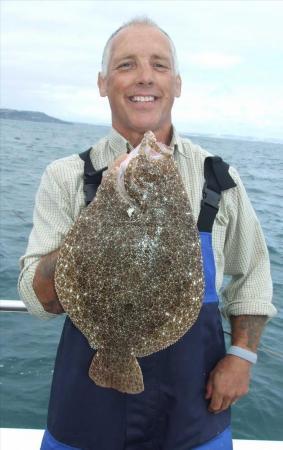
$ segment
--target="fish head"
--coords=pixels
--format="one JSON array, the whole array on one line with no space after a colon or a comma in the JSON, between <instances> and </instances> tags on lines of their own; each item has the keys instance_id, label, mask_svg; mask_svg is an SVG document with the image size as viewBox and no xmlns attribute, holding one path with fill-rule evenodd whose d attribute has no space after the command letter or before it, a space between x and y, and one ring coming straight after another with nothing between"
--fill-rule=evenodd
<instances>
[{"instance_id":1,"label":"fish head","mask_svg":"<svg viewBox=\"0 0 283 450\"><path fill-rule=\"evenodd\" d=\"M123 161L120 167L120 172L119 176L120 184L123 184L121 191L129 198L140 206L153 201L156 196L160 193L161 186L164 182L164 178L172 168L173 158L173 149L162 143L157 142L155 135L150 131L148 131L139 145L129 154L128 158Z\"/></svg>"}]
</instances>

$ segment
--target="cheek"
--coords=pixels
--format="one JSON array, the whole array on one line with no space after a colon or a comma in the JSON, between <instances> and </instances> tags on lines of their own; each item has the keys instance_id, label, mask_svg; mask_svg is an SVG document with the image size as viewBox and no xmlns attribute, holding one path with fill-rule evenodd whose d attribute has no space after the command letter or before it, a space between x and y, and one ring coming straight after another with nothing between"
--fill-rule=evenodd
<instances>
[{"instance_id":1,"label":"cheek","mask_svg":"<svg viewBox=\"0 0 283 450\"><path fill-rule=\"evenodd\" d=\"M110 77L109 76L108 83L108 91L112 93L113 96L114 94L119 92L122 93L127 89L130 83L129 77L125 76L116 76L118 75Z\"/></svg>"},{"instance_id":2,"label":"cheek","mask_svg":"<svg viewBox=\"0 0 283 450\"><path fill-rule=\"evenodd\" d=\"M176 85L175 80L171 79L166 81L163 86L164 98L169 101L170 100L174 99L176 92Z\"/></svg>"},{"instance_id":3,"label":"cheek","mask_svg":"<svg viewBox=\"0 0 283 450\"><path fill-rule=\"evenodd\" d=\"M175 97L175 93L172 89L172 88L171 86L169 91L168 89L164 96L165 101L167 105L171 107L174 102Z\"/></svg>"}]
</instances>

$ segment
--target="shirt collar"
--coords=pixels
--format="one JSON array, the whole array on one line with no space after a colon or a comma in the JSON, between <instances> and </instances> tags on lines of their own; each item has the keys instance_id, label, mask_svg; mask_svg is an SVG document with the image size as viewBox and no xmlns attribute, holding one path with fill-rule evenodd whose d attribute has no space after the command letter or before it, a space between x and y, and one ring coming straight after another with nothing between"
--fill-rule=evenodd
<instances>
[{"instance_id":1,"label":"shirt collar","mask_svg":"<svg viewBox=\"0 0 283 450\"><path fill-rule=\"evenodd\" d=\"M109 140L109 144L115 155L117 155L117 156L122 153L126 153L130 152L133 148L133 147L116 129L112 128L108 136ZM173 130L172 137L170 145L170 147L174 147L174 152L179 151L181 151L181 139L174 126L173 125Z\"/></svg>"}]
</instances>

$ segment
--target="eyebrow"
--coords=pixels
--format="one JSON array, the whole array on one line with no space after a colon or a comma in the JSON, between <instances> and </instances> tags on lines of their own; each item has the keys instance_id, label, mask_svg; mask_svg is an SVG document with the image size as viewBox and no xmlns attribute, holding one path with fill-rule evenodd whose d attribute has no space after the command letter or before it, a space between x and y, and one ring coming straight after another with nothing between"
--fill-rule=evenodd
<instances>
[{"instance_id":1,"label":"eyebrow","mask_svg":"<svg viewBox=\"0 0 283 450\"><path fill-rule=\"evenodd\" d=\"M151 56L153 60L154 59L169 60L172 58L169 56L155 54Z\"/></svg>"},{"instance_id":2,"label":"eyebrow","mask_svg":"<svg viewBox=\"0 0 283 450\"><path fill-rule=\"evenodd\" d=\"M134 57L134 55L121 55L123 56L114 57L113 60L114 63L118 62L122 60L129 59L133 59Z\"/></svg>"},{"instance_id":3,"label":"eyebrow","mask_svg":"<svg viewBox=\"0 0 283 450\"><path fill-rule=\"evenodd\" d=\"M136 55L132 54L128 54L130 55L127 55L119 57L113 59L113 63L114 65L117 64L122 61L126 60L135 59L136 57ZM171 57L169 56L154 54L150 56L151 59L156 60L161 60L171 62Z\"/></svg>"}]
</instances>

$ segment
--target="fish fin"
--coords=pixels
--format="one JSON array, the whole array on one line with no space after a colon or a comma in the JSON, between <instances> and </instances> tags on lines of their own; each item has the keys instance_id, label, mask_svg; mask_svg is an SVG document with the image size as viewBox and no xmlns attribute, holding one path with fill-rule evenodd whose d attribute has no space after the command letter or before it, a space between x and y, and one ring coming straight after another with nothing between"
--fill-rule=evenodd
<instances>
[{"instance_id":1,"label":"fish fin","mask_svg":"<svg viewBox=\"0 0 283 450\"><path fill-rule=\"evenodd\" d=\"M89 370L89 376L99 386L112 388L124 393L134 394L139 393L144 391L143 375L139 363L135 356L129 354L125 356L111 354L106 350L97 350L97 351L91 363Z\"/></svg>"}]
</instances>

